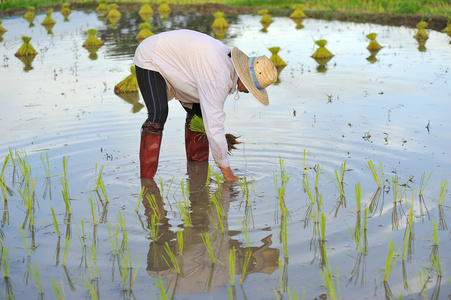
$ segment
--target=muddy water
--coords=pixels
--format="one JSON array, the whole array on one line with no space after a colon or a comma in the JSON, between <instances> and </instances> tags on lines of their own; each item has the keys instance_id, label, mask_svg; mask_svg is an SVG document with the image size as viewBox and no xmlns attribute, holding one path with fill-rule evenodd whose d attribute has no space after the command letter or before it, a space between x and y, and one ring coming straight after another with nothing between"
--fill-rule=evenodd
<instances>
[{"instance_id":1,"label":"muddy water","mask_svg":"<svg viewBox=\"0 0 451 300\"><path fill-rule=\"evenodd\" d=\"M228 19L231 24L223 39L225 45L238 47L249 55L270 55L268 47L281 46L279 54L288 64L280 73L278 83L269 89L271 105L264 108L248 94L226 102L226 131L240 136L244 144L231 156L231 164L237 174L249 183L250 192L246 194L238 184L218 183L213 174L207 187L207 164L186 164L183 143L184 110L174 101L170 102L170 114L165 129L156 182L140 182L138 153L140 126L147 116L140 98L122 99L113 93L114 86L128 76L141 20L136 13L126 11L116 27L93 11L73 11L67 23L57 11L52 14L56 24L50 32L40 25L45 16L37 15L32 28L21 18L4 19L2 25L7 31L1 41L1 157L5 158L11 149L16 161L26 153L35 181L34 228L20 194L27 185L11 162L4 171L6 183L13 193L4 204L2 215L2 245L9 248L10 278L2 281L3 293L21 297L35 297L38 293L28 266L38 267L46 298L56 297L51 280L61 283L67 298L89 297L86 279L101 298L158 297L157 277L161 276L162 286L178 299L213 299L229 297L227 289L230 285L228 259L231 250L236 256L236 287L229 291L239 299L275 299L274 289L288 298L287 287L310 300L326 291L320 272L327 258L334 275L338 267L341 295L348 299L396 297L402 294L409 298L418 297L421 292L429 297L444 298L451 294L450 280L450 195L446 193L443 206L438 206L442 180L450 180L450 132L449 116L451 93L449 86L451 67L449 37L440 32L428 31L429 38L423 47L414 39L416 29L305 19L300 30L290 18L278 18L264 31L259 16L243 15ZM191 28L214 35L209 26L213 20L194 15L176 15L163 22L157 14L151 20L154 33L177 28ZM124 268L120 245L124 237L121 229L115 234L120 217L125 219L131 263L136 274L132 293L128 284L124 293L121 278ZM153 241L149 226L155 213L145 200L138 208L139 196L142 186L155 196L161 216L157 241ZM29 36L38 54L29 67L13 55L22 44L21 35ZM323 67L310 57L316 49L314 40L327 39L326 48L336 55ZM90 28L95 28L105 44L93 57L82 45ZM395 244L395 252L400 249L389 279L384 284L383 275L390 238ZM277 187L281 186L281 166L288 179L283 196L287 212L286 241ZM72 213L67 215L62 195L63 161L66 157L68 163L66 172ZM403 258L404 235L407 227L408 204L414 202L414 227ZM185 226L175 203L189 197L192 226ZM371 160L378 170L381 161L385 182L384 189L378 189L367 164ZM379 34L376 39L384 48L371 59L366 35L372 32ZM325 216L325 241L321 241L321 231L310 215L317 213L316 205ZM171 260L165 249L166 241L182 268L180 276L165 263ZM216 261L213 267L201 237L206 231L209 235ZM218 213L211 201L213 193L227 215L220 228ZM359 251L350 231L361 227L363 250ZM250 249L252 254L243 284L239 285L246 253ZM107 197L95 189L100 167ZM361 184L361 212L357 212L355 185ZM432 247L433 222L438 226L439 247ZM394 205L393 178L399 178L398 204ZM49 156L50 177L46 178L41 157ZM345 169L341 197L335 176ZM442 277L432 265L432 255L440 258ZM184 246L181 254L176 233L183 230ZM311 197L322 200L312 208L306 187L310 185ZM61 239L57 234L52 220L51 207L55 212ZM247 240L239 224L248 224L250 246ZM367 230L363 230L364 208L368 210ZM316 164L322 170L315 190ZM182 192L181 182L189 182L189 193ZM66 259L63 263L66 237L70 237ZM93 204L95 223L92 217L89 198ZM99 276L92 275L96 264ZM93 263L93 247L98 261ZM22 225L25 238L19 233Z\"/></svg>"}]
</instances>

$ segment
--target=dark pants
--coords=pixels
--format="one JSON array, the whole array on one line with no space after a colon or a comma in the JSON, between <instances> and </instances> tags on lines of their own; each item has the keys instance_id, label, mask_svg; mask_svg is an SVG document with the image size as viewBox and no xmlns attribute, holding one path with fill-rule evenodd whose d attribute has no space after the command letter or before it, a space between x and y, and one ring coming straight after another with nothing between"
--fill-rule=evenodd
<instances>
[{"instance_id":1,"label":"dark pants","mask_svg":"<svg viewBox=\"0 0 451 300\"><path fill-rule=\"evenodd\" d=\"M168 103L165 80L160 73L135 66L137 79L140 91L148 111L148 121L164 125L168 116ZM201 114L200 104L194 102L192 109L183 106L188 115L196 115L202 118L202 112Z\"/></svg>"}]
</instances>

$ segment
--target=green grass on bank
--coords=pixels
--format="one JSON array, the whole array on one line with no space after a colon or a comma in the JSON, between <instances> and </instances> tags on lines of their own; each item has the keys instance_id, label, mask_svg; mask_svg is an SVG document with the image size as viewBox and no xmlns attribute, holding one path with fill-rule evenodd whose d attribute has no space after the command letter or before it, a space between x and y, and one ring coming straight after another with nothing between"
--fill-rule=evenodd
<instances>
[{"instance_id":1,"label":"green grass on bank","mask_svg":"<svg viewBox=\"0 0 451 300\"><path fill-rule=\"evenodd\" d=\"M358 12L377 13L412 14L443 16L451 16L451 0L298 0L234 0L167 0L167 4L197 4L209 2L210 3L221 3L233 6L257 6L271 8L289 8L296 4L304 4L304 10L330 10L354 13ZM21 9L30 6L38 7L61 4L65 2L72 3L91 3L96 1L78 0L70 0L66 1L60 0L0 0L0 10L6 10ZM138 0L120 0L116 1L106 1L109 3L121 3L142 2ZM157 4L161 2L160 0L152 0L151 2Z\"/></svg>"}]
</instances>

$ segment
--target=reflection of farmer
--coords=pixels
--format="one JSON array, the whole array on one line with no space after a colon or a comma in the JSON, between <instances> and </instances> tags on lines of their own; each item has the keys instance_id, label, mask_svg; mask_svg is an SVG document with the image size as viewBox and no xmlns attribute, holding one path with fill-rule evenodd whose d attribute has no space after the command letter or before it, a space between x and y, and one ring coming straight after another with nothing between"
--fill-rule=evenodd
<instances>
[{"instance_id":1,"label":"reflection of farmer","mask_svg":"<svg viewBox=\"0 0 451 300\"><path fill-rule=\"evenodd\" d=\"M224 128L225 114L223 110L224 103L228 95L233 93L237 87L238 91L247 93L251 92L254 97L263 104L268 105L269 101L265 88L275 82L277 78L277 71L273 63L265 56L249 57L236 48L230 49L221 42L205 34L189 30L175 30L151 36L139 44L134 57L137 78L140 90L148 110L148 117L142 126L140 153L140 162L141 178L153 178L156 173L163 128L168 115L168 101L174 98L180 101L187 113L185 135L185 142L187 161L208 161L210 147L215 162L222 172L225 179L229 181L237 179L230 167L227 155L228 151ZM199 139L198 134L190 130L188 125L194 114L203 117L206 134L203 138Z\"/></svg>"},{"instance_id":2,"label":"reflection of farmer","mask_svg":"<svg viewBox=\"0 0 451 300\"><path fill-rule=\"evenodd\" d=\"M271 235L266 236L262 241L263 245L249 248L231 237L240 233L228 230L227 221L224 219L224 234L217 230L214 224L219 220L214 208L209 200L210 190L205 186L208 162L188 162L188 171L190 186L190 194L192 227L183 229L184 238L183 254L179 253L174 229L171 230L157 185L153 179L142 179L142 183L147 189L147 194L152 193L157 201L160 212L164 216L160 220L159 236L157 240L150 243L147 262L147 270L149 275L156 278L160 275L169 287L173 290L172 294L195 294L216 290L227 285L229 281L229 275L226 263L230 249L235 247L236 261L236 274L241 274L245 253L249 250L253 252L246 274L253 273L265 273L270 274L278 268L279 249L270 248L271 242ZM166 241L175 255L184 275L179 275L167 265L163 257L169 262L170 260L164 246ZM226 213L234 192L232 188L225 183L221 189L221 203ZM209 234L212 247L217 263L212 264L200 234L205 232ZM154 211L145 201L146 208L145 212L147 219L151 218Z\"/></svg>"}]
</instances>

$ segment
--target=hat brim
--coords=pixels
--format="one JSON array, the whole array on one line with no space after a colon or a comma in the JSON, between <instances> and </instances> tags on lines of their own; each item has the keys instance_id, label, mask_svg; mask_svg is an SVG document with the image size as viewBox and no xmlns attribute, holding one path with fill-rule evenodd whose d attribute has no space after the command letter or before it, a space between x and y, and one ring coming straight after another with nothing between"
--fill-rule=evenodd
<instances>
[{"instance_id":1,"label":"hat brim","mask_svg":"<svg viewBox=\"0 0 451 300\"><path fill-rule=\"evenodd\" d=\"M249 63L249 57L244 53L235 46L232 50L231 55L232 61L235 68L241 81L245 86L250 93L261 103L266 106L269 105L269 98L266 89L259 90L255 85L251 77Z\"/></svg>"}]
</instances>

